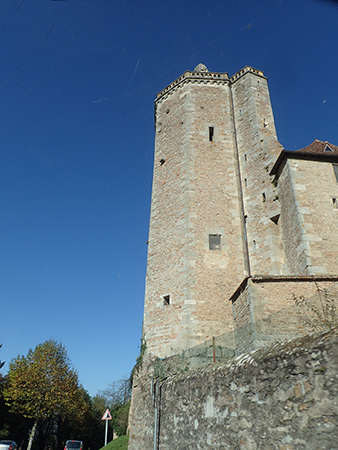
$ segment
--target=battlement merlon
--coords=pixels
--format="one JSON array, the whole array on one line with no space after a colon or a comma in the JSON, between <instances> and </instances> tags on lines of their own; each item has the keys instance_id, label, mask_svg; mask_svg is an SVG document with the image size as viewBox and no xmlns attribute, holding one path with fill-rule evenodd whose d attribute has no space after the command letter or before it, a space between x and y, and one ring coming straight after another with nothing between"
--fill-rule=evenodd
<instances>
[{"instance_id":1,"label":"battlement merlon","mask_svg":"<svg viewBox=\"0 0 338 450\"><path fill-rule=\"evenodd\" d=\"M248 73L251 73L256 75L265 79L267 79L267 77L265 77L263 71L256 69L250 66L245 66L244 68L239 71L230 78L231 84L233 84L241 78Z\"/></svg>"},{"instance_id":2,"label":"battlement merlon","mask_svg":"<svg viewBox=\"0 0 338 450\"><path fill-rule=\"evenodd\" d=\"M215 84L226 83L233 84L248 73L251 73L263 78L266 79L263 72L250 66L246 66L231 77L226 73L221 73L209 72L207 68L203 64L199 64L193 71L185 71L182 75L161 91L157 95L155 100L155 104L168 94L174 91L179 87L188 82L196 82L209 83Z\"/></svg>"}]
</instances>

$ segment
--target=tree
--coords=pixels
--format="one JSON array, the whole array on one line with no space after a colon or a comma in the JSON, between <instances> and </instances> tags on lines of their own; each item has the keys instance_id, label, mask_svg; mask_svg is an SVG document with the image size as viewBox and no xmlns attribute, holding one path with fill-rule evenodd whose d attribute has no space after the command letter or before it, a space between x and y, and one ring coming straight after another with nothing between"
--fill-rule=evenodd
<instances>
[{"instance_id":1,"label":"tree","mask_svg":"<svg viewBox=\"0 0 338 450\"><path fill-rule=\"evenodd\" d=\"M131 387L129 378L124 378L126 379L121 379L110 384L108 388L101 392L99 397L105 404L105 408L109 408L112 416L112 420L109 425L114 430L116 434L120 436L125 434L127 429L128 421L128 417L130 405L131 391Z\"/></svg>"},{"instance_id":2,"label":"tree","mask_svg":"<svg viewBox=\"0 0 338 450\"><path fill-rule=\"evenodd\" d=\"M107 399L107 402L110 407L114 405L122 406L126 404L130 400L131 396L131 390L130 383L128 378L124 378L113 382L109 384L108 388L101 392L102 397Z\"/></svg>"},{"instance_id":3,"label":"tree","mask_svg":"<svg viewBox=\"0 0 338 450\"><path fill-rule=\"evenodd\" d=\"M31 432L27 450L31 449L39 422L44 424L44 429L51 429L58 423L67 417L78 416L85 412L85 404L79 386L77 373L71 365L65 348L54 340L49 340L36 347L34 351L30 349L27 356L19 356L12 361L9 366L8 381L4 393L4 397L11 411L21 414L25 417L33 419L33 427Z\"/></svg>"},{"instance_id":4,"label":"tree","mask_svg":"<svg viewBox=\"0 0 338 450\"><path fill-rule=\"evenodd\" d=\"M126 435L128 425L128 421L130 406L130 401L129 401L124 405L120 407L119 407L113 411L112 416L114 424L114 429L115 433L119 436Z\"/></svg>"}]
</instances>

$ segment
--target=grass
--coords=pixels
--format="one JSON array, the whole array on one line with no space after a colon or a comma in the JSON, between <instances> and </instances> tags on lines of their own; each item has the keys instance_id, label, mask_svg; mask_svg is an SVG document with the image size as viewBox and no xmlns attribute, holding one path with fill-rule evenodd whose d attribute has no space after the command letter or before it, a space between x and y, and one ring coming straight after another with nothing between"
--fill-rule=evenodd
<instances>
[{"instance_id":1,"label":"grass","mask_svg":"<svg viewBox=\"0 0 338 450\"><path fill-rule=\"evenodd\" d=\"M111 441L105 446L100 449L101 450L127 450L128 446L128 444L129 436L121 436Z\"/></svg>"}]
</instances>

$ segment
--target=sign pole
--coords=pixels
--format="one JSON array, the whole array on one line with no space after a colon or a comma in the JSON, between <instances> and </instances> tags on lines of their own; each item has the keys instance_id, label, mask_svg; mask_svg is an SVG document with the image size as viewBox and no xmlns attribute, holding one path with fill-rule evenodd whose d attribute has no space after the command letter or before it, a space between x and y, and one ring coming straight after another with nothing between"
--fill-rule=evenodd
<instances>
[{"instance_id":1,"label":"sign pole","mask_svg":"<svg viewBox=\"0 0 338 450\"><path fill-rule=\"evenodd\" d=\"M104 445L106 446L107 445L108 431L108 419L106 419L105 422L106 422L105 427L105 441Z\"/></svg>"},{"instance_id":2,"label":"sign pole","mask_svg":"<svg viewBox=\"0 0 338 450\"><path fill-rule=\"evenodd\" d=\"M109 411L109 409L108 408L101 419L106 421L105 430L105 437L104 446L108 445L107 444L108 434L108 421L112 419L112 417Z\"/></svg>"}]
</instances>

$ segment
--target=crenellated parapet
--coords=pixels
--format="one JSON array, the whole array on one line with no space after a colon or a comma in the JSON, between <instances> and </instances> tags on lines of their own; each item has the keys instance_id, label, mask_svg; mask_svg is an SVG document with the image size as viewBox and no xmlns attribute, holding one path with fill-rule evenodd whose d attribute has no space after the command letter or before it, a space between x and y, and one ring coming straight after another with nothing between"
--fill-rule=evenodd
<instances>
[{"instance_id":1,"label":"crenellated parapet","mask_svg":"<svg viewBox=\"0 0 338 450\"><path fill-rule=\"evenodd\" d=\"M156 98L155 103L162 101L166 97L176 91L183 86L188 83L199 84L228 84L230 81L229 75L226 73L215 73L203 70L198 71L187 71L163 90L157 94ZM199 67L197 66L195 70Z\"/></svg>"},{"instance_id":2,"label":"crenellated parapet","mask_svg":"<svg viewBox=\"0 0 338 450\"><path fill-rule=\"evenodd\" d=\"M263 72L250 66L246 66L231 77L226 73L210 72L204 64L198 64L194 70L195 71L187 71L165 88L157 94L155 103L158 103L181 87L188 83L199 84L233 84L245 75L245 74L250 73L257 75L263 78L266 78Z\"/></svg>"},{"instance_id":3,"label":"crenellated parapet","mask_svg":"<svg viewBox=\"0 0 338 450\"><path fill-rule=\"evenodd\" d=\"M266 79L263 72L250 66L245 66L244 68L239 71L230 78L230 80L232 84L236 82L238 79L242 78L245 74L250 73L254 74Z\"/></svg>"}]
</instances>

